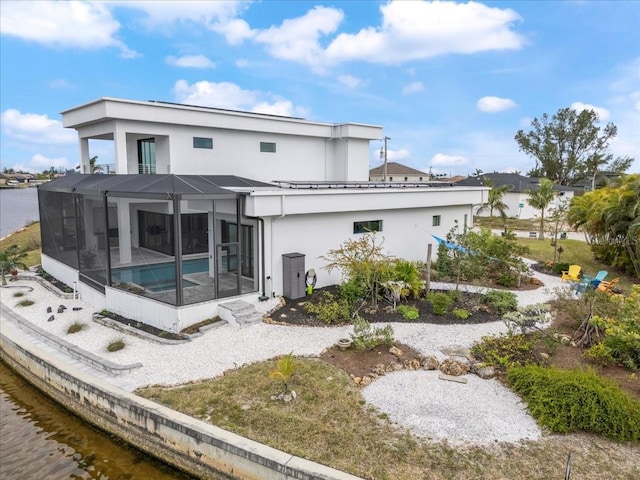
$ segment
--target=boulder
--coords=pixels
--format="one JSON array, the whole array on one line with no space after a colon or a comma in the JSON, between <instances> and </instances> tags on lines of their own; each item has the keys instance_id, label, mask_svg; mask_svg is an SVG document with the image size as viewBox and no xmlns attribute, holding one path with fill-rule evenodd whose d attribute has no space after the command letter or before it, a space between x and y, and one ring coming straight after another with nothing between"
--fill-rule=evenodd
<instances>
[{"instance_id":1,"label":"boulder","mask_svg":"<svg viewBox=\"0 0 640 480\"><path fill-rule=\"evenodd\" d=\"M448 375L455 376L459 376L464 374L469 371L469 365L460 362L452 359L446 359L440 366L440 371Z\"/></svg>"},{"instance_id":2,"label":"boulder","mask_svg":"<svg viewBox=\"0 0 640 480\"><path fill-rule=\"evenodd\" d=\"M426 370L435 370L439 368L439 363L438 359L434 356L431 355L424 358L421 363L423 369Z\"/></svg>"},{"instance_id":3,"label":"boulder","mask_svg":"<svg viewBox=\"0 0 640 480\"><path fill-rule=\"evenodd\" d=\"M401 357L403 355L403 351L398 348L394 346L393 346L388 350L390 351L388 352L397 357Z\"/></svg>"}]
</instances>

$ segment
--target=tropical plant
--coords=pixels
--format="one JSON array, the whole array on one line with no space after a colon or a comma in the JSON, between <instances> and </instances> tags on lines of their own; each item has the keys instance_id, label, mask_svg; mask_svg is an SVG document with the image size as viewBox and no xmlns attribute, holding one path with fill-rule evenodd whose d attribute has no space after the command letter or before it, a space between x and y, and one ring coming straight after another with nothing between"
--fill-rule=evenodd
<instances>
[{"instance_id":1,"label":"tropical plant","mask_svg":"<svg viewBox=\"0 0 640 480\"><path fill-rule=\"evenodd\" d=\"M555 197L555 193L553 189L554 183L550 180L542 177L538 189L530 189L525 191L529 197L526 201L535 209L540 210L541 214L540 218L539 235L539 240L544 240L544 217L545 211L553 201Z\"/></svg>"},{"instance_id":2,"label":"tropical plant","mask_svg":"<svg viewBox=\"0 0 640 480\"><path fill-rule=\"evenodd\" d=\"M293 351L288 354L283 356L277 361L276 368L269 373L270 378L274 378L282 380L284 385L284 394L288 393L288 383L290 379L294 373L297 367L296 363L293 357Z\"/></svg>"},{"instance_id":3,"label":"tropical plant","mask_svg":"<svg viewBox=\"0 0 640 480\"><path fill-rule=\"evenodd\" d=\"M404 283L404 287L401 292L401 297L406 297L419 298L424 290L425 286L425 282L421 277L421 266L418 262L414 262L402 259L397 259L394 263L394 280Z\"/></svg>"},{"instance_id":4,"label":"tropical plant","mask_svg":"<svg viewBox=\"0 0 640 480\"><path fill-rule=\"evenodd\" d=\"M590 240L594 254L598 259L614 267L622 268L628 273L640 278L640 174L633 174L624 176L604 188L590 192L578 197L574 197L571 201L568 214L568 222L572 227L584 229Z\"/></svg>"},{"instance_id":5,"label":"tropical plant","mask_svg":"<svg viewBox=\"0 0 640 480\"><path fill-rule=\"evenodd\" d=\"M21 252L18 245L14 244L5 249L0 251L0 270L2 286L7 286L6 274L12 270L19 268L24 270L28 269L23 260L27 257L27 253Z\"/></svg>"},{"instance_id":6,"label":"tropical plant","mask_svg":"<svg viewBox=\"0 0 640 480\"><path fill-rule=\"evenodd\" d=\"M485 176L483 179L484 185L490 188L487 202L483 203L477 212L479 214L483 211L488 208L490 213L490 217L493 217L494 210L498 211L500 215L503 219L506 218L506 211L509 207L503 200L504 195L514 187L511 185L505 184L497 187L489 177Z\"/></svg>"}]
</instances>

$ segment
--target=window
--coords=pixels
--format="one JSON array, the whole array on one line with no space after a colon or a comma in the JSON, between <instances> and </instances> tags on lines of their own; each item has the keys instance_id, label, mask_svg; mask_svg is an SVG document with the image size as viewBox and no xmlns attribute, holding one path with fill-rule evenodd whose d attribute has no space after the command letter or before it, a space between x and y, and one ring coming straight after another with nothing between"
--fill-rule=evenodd
<instances>
[{"instance_id":1,"label":"window","mask_svg":"<svg viewBox=\"0 0 640 480\"><path fill-rule=\"evenodd\" d=\"M393 177L389 177L389 181L393 181Z\"/></svg>"},{"instance_id":2,"label":"window","mask_svg":"<svg viewBox=\"0 0 640 480\"><path fill-rule=\"evenodd\" d=\"M260 152L269 153L276 153L276 143L272 142L260 142Z\"/></svg>"},{"instance_id":3,"label":"window","mask_svg":"<svg viewBox=\"0 0 640 480\"><path fill-rule=\"evenodd\" d=\"M382 231L382 220L376 220L374 221L368 221L354 222L354 229L353 227L354 234L364 233L371 232L377 232Z\"/></svg>"},{"instance_id":4,"label":"window","mask_svg":"<svg viewBox=\"0 0 640 480\"><path fill-rule=\"evenodd\" d=\"M434 215L432 218L432 226L440 226L441 222L441 216L439 215Z\"/></svg>"},{"instance_id":5,"label":"window","mask_svg":"<svg viewBox=\"0 0 640 480\"><path fill-rule=\"evenodd\" d=\"M156 163L155 138L150 138L148 139L144 139L138 140L138 173L145 174L152 174L156 173Z\"/></svg>"},{"instance_id":6,"label":"window","mask_svg":"<svg viewBox=\"0 0 640 480\"><path fill-rule=\"evenodd\" d=\"M197 137L193 137L193 148L202 149L212 149L213 147L213 142L212 138Z\"/></svg>"},{"instance_id":7,"label":"window","mask_svg":"<svg viewBox=\"0 0 640 480\"><path fill-rule=\"evenodd\" d=\"M409 181L409 177L404 177L404 178L405 183L408 179Z\"/></svg>"}]
</instances>

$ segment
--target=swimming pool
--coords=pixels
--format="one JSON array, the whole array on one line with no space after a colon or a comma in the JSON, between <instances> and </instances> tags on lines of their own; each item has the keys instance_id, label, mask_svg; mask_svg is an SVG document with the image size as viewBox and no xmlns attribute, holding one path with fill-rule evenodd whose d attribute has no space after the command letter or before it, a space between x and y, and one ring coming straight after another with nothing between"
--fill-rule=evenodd
<instances>
[{"instance_id":1,"label":"swimming pool","mask_svg":"<svg viewBox=\"0 0 640 480\"><path fill-rule=\"evenodd\" d=\"M112 270L112 281L120 283L124 282L137 285L153 292L160 292L175 289L175 262L166 262L157 264L123 267ZM183 261L183 275L187 274L208 272L209 268L209 262L208 258L197 258ZM196 283L183 279L183 287L196 286Z\"/></svg>"}]
</instances>

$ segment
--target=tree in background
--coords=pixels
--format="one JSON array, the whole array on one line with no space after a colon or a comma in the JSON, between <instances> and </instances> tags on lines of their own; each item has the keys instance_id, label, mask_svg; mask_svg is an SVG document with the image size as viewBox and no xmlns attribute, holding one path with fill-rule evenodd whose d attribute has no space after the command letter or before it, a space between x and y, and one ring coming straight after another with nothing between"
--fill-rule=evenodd
<instances>
[{"instance_id":1,"label":"tree in background","mask_svg":"<svg viewBox=\"0 0 640 480\"><path fill-rule=\"evenodd\" d=\"M544 241L544 217L545 211L553 201L556 193L553 191L554 182L546 178L542 178L538 189L531 189L524 192L528 194L527 202L535 209L540 210L541 214L539 232L539 239Z\"/></svg>"},{"instance_id":2,"label":"tree in background","mask_svg":"<svg viewBox=\"0 0 640 480\"><path fill-rule=\"evenodd\" d=\"M493 217L494 209L498 211L503 219L506 218L506 211L509 207L503 202L504 195L513 188L512 186L507 184L497 187L490 178L485 176L483 179L484 185L490 188L488 196L488 201L479 208L477 212L478 214L488 208L490 212L490 217Z\"/></svg>"},{"instance_id":3,"label":"tree in background","mask_svg":"<svg viewBox=\"0 0 640 480\"><path fill-rule=\"evenodd\" d=\"M534 159L536 163L535 168L528 172L528 176L548 178L560 185L572 185L587 178L591 179L594 185L598 171L606 170L617 173L622 173L627 170L633 161L631 157L618 157L614 159L612 154L608 152L609 143L617 134L617 127L611 121L603 127L596 126L599 120L597 112L588 109L578 112L571 108L562 108L550 118L546 113L540 119L536 118L531 122L532 130L526 133L522 129L516 133L515 138L520 150Z\"/></svg>"},{"instance_id":4,"label":"tree in background","mask_svg":"<svg viewBox=\"0 0 640 480\"><path fill-rule=\"evenodd\" d=\"M568 222L573 228L583 228L590 238L595 256L609 265L623 269L628 273L640 278L640 174L633 174L624 176L612 184L601 189L586 193L582 196L574 197L571 202L568 215Z\"/></svg>"}]
</instances>

